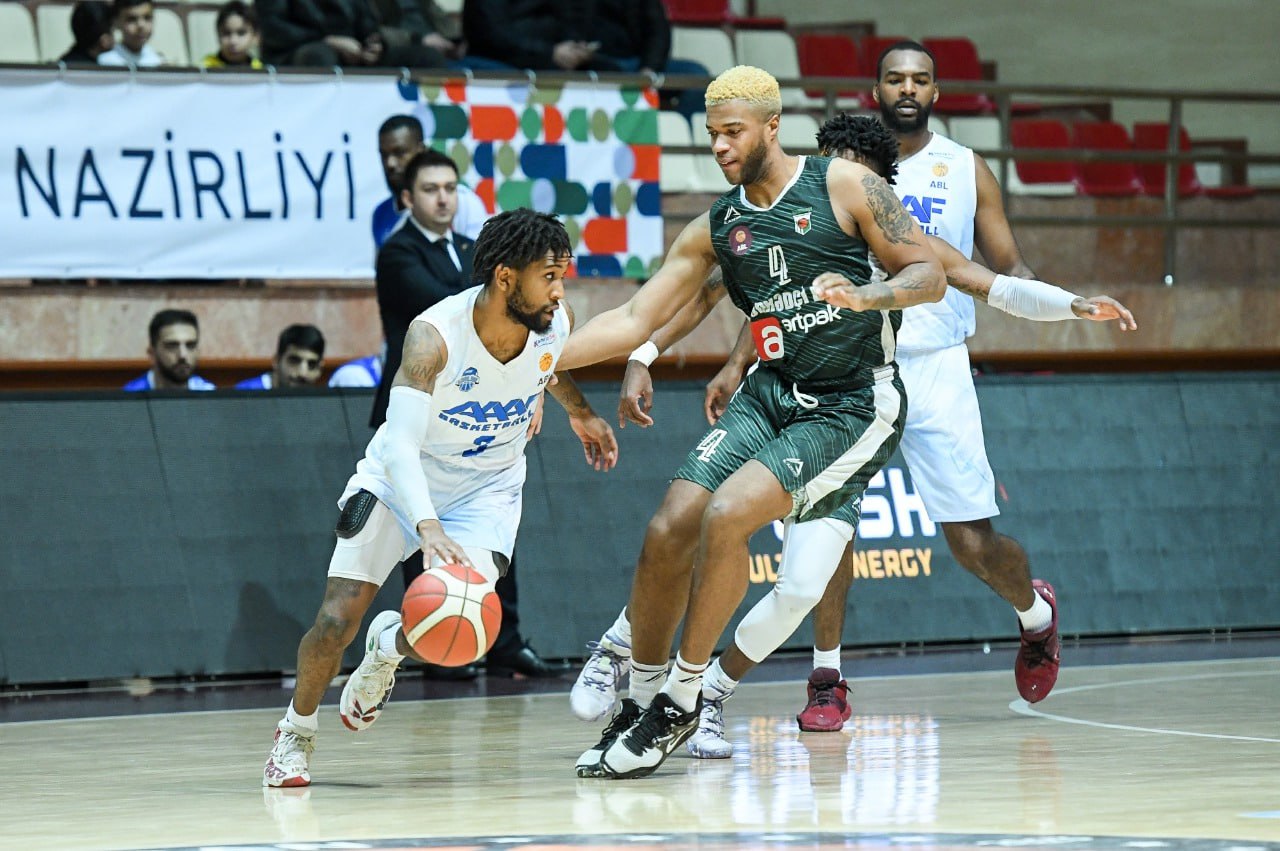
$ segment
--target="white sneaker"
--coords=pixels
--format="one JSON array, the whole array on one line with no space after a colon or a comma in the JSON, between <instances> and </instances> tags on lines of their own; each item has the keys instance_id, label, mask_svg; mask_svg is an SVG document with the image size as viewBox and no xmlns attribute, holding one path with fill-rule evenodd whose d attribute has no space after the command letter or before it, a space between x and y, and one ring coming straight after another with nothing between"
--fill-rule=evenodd
<instances>
[{"instance_id":1,"label":"white sneaker","mask_svg":"<svg viewBox=\"0 0 1280 851\"><path fill-rule=\"evenodd\" d=\"M697 729L686 744L689 753L697 759L725 759L731 757L733 752L733 745L724 737L723 702L732 692L714 700L704 700L699 716L699 721Z\"/></svg>"},{"instance_id":2,"label":"white sneaker","mask_svg":"<svg viewBox=\"0 0 1280 851\"><path fill-rule=\"evenodd\" d=\"M367 630L365 643L366 653L360 665L351 675L344 687L340 701L340 713L343 724L352 731L361 731L371 726L381 714L395 684L395 673L399 663L385 659L378 651L379 636L387 629L394 627L398 628L401 622L401 614L395 611L384 611L375 617Z\"/></svg>"},{"instance_id":3,"label":"white sneaker","mask_svg":"<svg viewBox=\"0 0 1280 851\"><path fill-rule=\"evenodd\" d=\"M315 734L292 724L285 720L281 720L277 727L273 748L265 765L263 785L271 787L301 787L310 785L309 760L315 746Z\"/></svg>"},{"instance_id":4,"label":"white sneaker","mask_svg":"<svg viewBox=\"0 0 1280 851\"><path fill-rule=\"evenodd\" d=\"M612 711L617 701L618 688L623 675L623 666L630 663L629 650L603 636L600 642L588 642L588 648L591 652L570 693L571 710L579 719L586 721L594 721L604 717Z\"/></svg>"}]
</instances>

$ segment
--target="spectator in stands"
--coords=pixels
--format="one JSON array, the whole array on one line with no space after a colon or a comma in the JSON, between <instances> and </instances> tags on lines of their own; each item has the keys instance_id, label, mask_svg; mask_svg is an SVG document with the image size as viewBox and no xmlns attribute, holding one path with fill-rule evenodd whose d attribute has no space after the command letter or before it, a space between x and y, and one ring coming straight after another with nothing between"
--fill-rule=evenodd
<instances>
[{"instance_id":1,"label":"spectator in stands","mask_svg":"<svg viewBox=\"0 0 1280 851\"><path fill-rule=\"evenodd\" d=\"M59 61L68 64L85 64L96 65L100 55L113 49L115 45L113 19L113 15L110 4L104 0L80 0L73 8L71 19L71 28L74 39L74 45L60 57Z\"/></svg>"},{"instance_id":2,"label":"spectator in stands","mask_svg":"<svg viewBox=\"0 0 1280 851\"><path fill-rule=\"evenodd\" d=\"M378 130L378 143L385 179L391 195L375 208L372 219L372 229L375 247L380 249L387 240L403 223L409 214L402 200L403 177L406 164L425 148L424 129L419 119L411 115L396 115L386 120ZM457 208L451 229L474 241L489 214L482 201L469 187L459 182L457 186Z\"/></svg>"},{"instance_id":3,"label":"spectator in stands","mask_svg":"<svg viewBox=\"0 0 1280 851\"><path fill-rule=\"evenodd\" d=\"M214 385L195 374L198 358L199 330L197 317L190 311L178 309L166 309L155 314L148 325L149 343L147 353L152 362L152 368L145 374L127 383L123 389L127 391L143 391L167 389L183 389L204 391L216 389Z\"/></svg>"},{"instance_id":4,"label":"spectator in stands","mask_svg":"<svg viewBox=\"0 0 1280 851\"><path fill-rule=\"evenodd\" d=\"M253 8L240 0L231 0L220 8L216 18L216 28L219 44L219 52L205 56L201 62L205 68L225 68L261 70L265 65L254 55L259 39L257 15Z\"/></svg>"},{"instance_id":5,"label":"spectator in stands","mask_svg":"<svg viewBox=\"0 0 1280 851\"><path fill-rule=\"evenodd\" d=\"M404 166L401 205L409 211L405 224L389 237L379 252L376 268L376 291L386 342L386 362L370 422L376 428L385 421L391 382L400 366L402 350L410 322L423 311L443 299L475 285L471 269L474 241L451 228L457 208L458 169L452 159L429 148L420 151ZM501 629L487 660L488 673L532 677L559 676L567 667L546 662L519 636L515 559L496 587L502 604L503 614ZM406 588L422 571L422 556L420 552L401 564ZM428 667L428 676L459 676L462 672Z\"/></svg>"},{"instance_id":6,"label":"spectator in stands","mask_svg":"<svg viewBox=\"0 0 1280 851\"><path fill-rule=\"evenodd\" d=\"M384 42L391 47L417 43L425 50L434 53L433 61L441 68L464 57L466 50L459 23L433 0L374 0L375 7L381 21L380 29Z\"/></svg>"},{"instance_id":7,"label":"spectator in stands","mask_svg":"<svg viewBox=\"0 0 1280 851\"><path fill-rule=\"evenodd\" d=\"M116 67L145 68L157 67L167 64L165 58L148 43L153 33L154 8L150 0L114 0L112 11L115 28L119 30L121 38L112 49L101 53L97 60L99 65Z\"/></svg>"},{"instance_id":8,"label":"spectator in stands","mask_svg":"<svg viewBox=\"0 0 1280 851\"><path fill-rule=\"evenodd\" d=\"M428 68L439 67L439 54L416 42L394 45L387 44L379 30L378 16L370 0L257 0L256 6L261 26L263 60L274 65L310 67L359 66Z\"/></svg>"},{"instance_id":9,"label":"spectator in stands","mask_svg":"<svg viewBox=\"0 0 1280 851\"><path fill-rule=\"evenodd\" d=\"M385 357L385 347L383 352L350 361L339 366L331 376L328 384L329 388L377 388L381 382Z\"/></svg>"},{"instance_id":10,"label":"spectator in stands","mask_svg":"<svg viewBox=\"0 0 1280 851\"><path fill-rule=\"evenodd\" d=\"M671 28L662 0L474 0L467 0L463 14L463 27L471 55L504 62L522 69L695 74L710 77L707 67L691 60L670 58ZM680 107L686 114L703 109L702 89L689 95L677 94Z\"/></svg>"},{"instance_id":11,"label":"spectator in stands","mask_svg":"<svg viewBox=\"0 0 1280 851\"><path fill-rule=\"evenodd\" d=\"M317 385L322 372L325 341L323 334L316 326L307 324L293 324L284 329L278 337L276 353L270 371L236 384L234 388L244 390L269 390L288 387L303 387Z\"/></svg>"}]
</instances>

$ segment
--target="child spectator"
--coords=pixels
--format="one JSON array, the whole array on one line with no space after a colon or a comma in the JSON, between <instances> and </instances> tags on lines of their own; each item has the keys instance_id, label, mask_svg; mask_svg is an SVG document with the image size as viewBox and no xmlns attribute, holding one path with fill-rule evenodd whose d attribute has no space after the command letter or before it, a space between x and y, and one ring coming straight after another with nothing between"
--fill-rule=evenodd
<instances>
[{"instance_id":1,"label":"child spectator","mask_svg":"<svg viewBox=\"0 0 1280 851\"><path fill-rule=\"evenodd\" d=\"M154 12L151 0L114 0L113 7L114 23L122 37L111 50L101 53L98 57L98 64L105 66L144 68L157 67L166 64L165 58L147 43L152 36Z\"/></svg>"},{"instance_id":2,"label":"child spectator","mask_svg":"<svg viewBox=\"0 0 1280 851\"><path fill-rule=\"evenodd\" d=\"M81 0L75 4L71 17L71 28L74 39L74 45L60 57L59 61L68 64L98 64L98 57L115 46L113 16L110 4L104 0Z\"/></svg>"},{"instance_id":3,"label":"child spectator","mask_svg":"<svg viewBox=\"0 0 1280 851\"><path fill-rule=\"evenodd\" d=\"M265 65L254 55L258 41L258 25L257 16L253 8L241 0L231 0L221 7L216 18L216 27L220 48L217 53L203 57L203 66L207 68L224 68L261 70Z\"/></svg>"}]
</instances>

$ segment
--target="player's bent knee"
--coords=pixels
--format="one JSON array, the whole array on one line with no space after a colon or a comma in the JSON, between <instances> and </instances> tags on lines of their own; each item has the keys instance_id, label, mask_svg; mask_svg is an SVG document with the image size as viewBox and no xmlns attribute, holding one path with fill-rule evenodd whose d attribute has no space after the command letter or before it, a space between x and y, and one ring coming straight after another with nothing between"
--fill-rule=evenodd
<instances>
[{"instance_id":1,"label":"player's bent knee","mask_svg":"<svg viewBox=\"0 0 1280 851\"><path fill-rule=\"evenodd\" d=\"M313 627L313 633L324 645L341 649L349 645L355 637L361 622L359 617L352 618L326 607L322 607L316 618Z\"/></svg>"}]
</instances>

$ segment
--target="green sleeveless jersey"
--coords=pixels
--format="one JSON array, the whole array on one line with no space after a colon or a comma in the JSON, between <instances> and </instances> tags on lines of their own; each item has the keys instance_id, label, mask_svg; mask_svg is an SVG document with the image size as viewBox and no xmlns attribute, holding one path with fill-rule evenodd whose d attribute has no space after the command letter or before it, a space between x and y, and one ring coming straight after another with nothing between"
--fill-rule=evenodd
<instances>
[{"instance_id":1,"label":"green sleeveless jersey","mask_svg":"<svg viewBox=\"0 0 1280 851\"><path fill-rule=\"evenodd\" d=\"M765 367L778 370L786 381L811 386L860 386L870 383L872 370L893 361L896 333L901 323L901 311L854 311L834 307L813 297L812 280L826 271L840 273L858 286L871 282L873 273L869 248L863 240L847 236L834 217L826 182L829 158L801 156L796 175L770 208L759 208L747 202L739 186L714 201L709 214L712 240L731 300L750 318L755 347Z\"/></svg>"}]
</instances>

